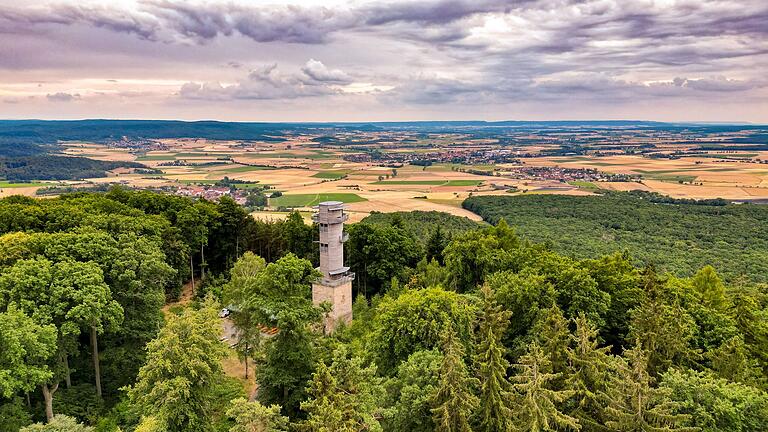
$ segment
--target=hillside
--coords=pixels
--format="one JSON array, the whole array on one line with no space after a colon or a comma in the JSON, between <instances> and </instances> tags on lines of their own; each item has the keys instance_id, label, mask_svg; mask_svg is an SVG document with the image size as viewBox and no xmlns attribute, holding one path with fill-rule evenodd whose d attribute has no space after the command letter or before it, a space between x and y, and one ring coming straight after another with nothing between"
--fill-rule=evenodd
<instances>
[{"instance_id":1,"label":"hillside","mask_svg":"<svg viewBox=\"0 0 768 432\"><path fill-rule=\"evenodd\" d=\"M472 197L464 201L463 207L474 212L490 223L496 223L503 218L524 237L537 242L546 242L559 252L581 258L595 257L617 251L628 251L638 265L652 264L678 275L690 275L705 265L712 265L732 280L743 276L750 280L768 282L768 206L749 204L725 204L720 200L697 201L662 199L656 195L637 193L612 193L600 196L524 195L504 197Z\"/></svg>"},{"instance_id":2,"label":"hillside","mask_svg":"<svg viewBox=\"0 0 768 432\"><path fill-rule=\"evenodd\" d=\"M70 180L99 177L104 177L106 172L120 167L135 168L146 168L143 164L132 162L117 162L103 161L80 157L76 157L45 155L10 157L0 157L0 179L11 181L54 180Z\"/></svg>"}]
</instances>

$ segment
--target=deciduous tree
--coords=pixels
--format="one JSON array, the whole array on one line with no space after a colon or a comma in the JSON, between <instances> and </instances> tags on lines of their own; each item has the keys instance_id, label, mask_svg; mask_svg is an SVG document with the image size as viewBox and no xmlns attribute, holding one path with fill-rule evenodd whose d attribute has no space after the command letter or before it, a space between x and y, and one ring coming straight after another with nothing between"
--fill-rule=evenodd
<instances>
[{"instance_id":1,"label":"deciduous tree","mask_svg":"<svg viewBox=\"0 0 768 432\"><path fill-rule=\"evenodd\" d=\"M147 345L147 363L141 368L135 385L129 389L128 394L131 402L142 409L144 413L151 414L167 425L168 431L205 431L210 429L210 408L211 391L214 384L223 377L222 367L220 361L226 354L224 347L219 340L221 329L215 303L209 300L199 311L188 309L180 316L170 316L166 325L156 338Z\"/></svg>"}]
</instances>

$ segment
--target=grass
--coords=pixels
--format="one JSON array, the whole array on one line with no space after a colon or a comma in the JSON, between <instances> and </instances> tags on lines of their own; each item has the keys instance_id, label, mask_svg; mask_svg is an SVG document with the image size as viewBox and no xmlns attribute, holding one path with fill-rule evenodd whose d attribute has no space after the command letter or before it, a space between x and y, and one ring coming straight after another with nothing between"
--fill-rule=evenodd
<instances>
[{"instance_id":1,"label":"grass","mask_svg":"<svg viewBox=\"0 0 768 432\"><path fill-rule=\"evenodd\" d=\"M366 201L368 200L353 193L321 193L319 194L304 194L284 195L280 197L270 199L270 205L274 207L307 207L316 205L324 201L340 201L346 203L352 203Z\"/></svg>"},{"instance_id":2,"label":"grass","mask_svg":"<svg viewBox=\"0 0 768 432\"><path fill-rule=\"evenodd\" d=\"M4 181L0 181L0 188L14 188L33 187L37 187L52 186L56 185L52 183L32 182L24 183L25 182L17 183L10 182Z\"/></svg>"},{"instance_id":3,"label":"grass","mask_svg":"<svg viewBox=\"0 0 768 432\"><path fill-rule=\"evenodd\" d=\"M349 171L344 170L342 171L321 171L311 176L315 178L328 179L338 179L342 178L347 175Z\"/></svg>"},{"instance_id":4,"label":"grass","mask_svg":"<svg viewBox=\"0 0 768 432\"><path fill-rule=\"evenodd\" d=\"M384 180L371 183L377 185L424 185L447 186L476 186L482 183L484 181L478 180L426 180L418 181L396 180Z\"/></svg>"}]
</instances>

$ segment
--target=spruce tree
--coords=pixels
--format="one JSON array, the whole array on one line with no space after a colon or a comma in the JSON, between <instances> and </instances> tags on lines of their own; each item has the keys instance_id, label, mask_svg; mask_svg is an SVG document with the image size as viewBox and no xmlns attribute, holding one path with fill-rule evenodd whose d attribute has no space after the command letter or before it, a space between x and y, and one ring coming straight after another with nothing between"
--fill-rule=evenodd
<instances>
[{"instance_id":1,"label":"spruce tree","mask_svg":"<svg viewBox=\"0 0 768 432\"><path fill-rule=\"evenodd\" d=\"M535 340L547 356L551 368L545 372L551 372L559 376L552 381L552 389L561 390L565 388L564 382L565 374L567 367L567 353L571 340L571 334L568 327L568 320L564 317L560 308L555 304L550 308L543 311L534 326L532 330Z\"/></svg>"},{"instance_id":2,"label":"spruce tree","mask_svg":"<svg viewBox=\"0 0 768 432\"><path fill-rule=\"evenodd\" d=\"M619 364L618 372L611 383L605 396L606 407L604 413L606 420L605 424L610 431L623 432L643 432L696 431L697 429L684 426L688 416L676 413L680 405L669 398L669 389L653 387L653 378L647 370L648 356L641 347L637 346L625 352L626 361Z\"/></svg>"},{"instance_id":3,"label":"spruce tree","mask_svg":"<svg viewBox=\"0 0 768 432\"><path fill-rule=\"evenodd\" d=\"M652 268L646 270L644 276L644 297L640 305L631 312L630 330L629 334L630 340L635 340L647 354L647 368L652 377L656 377L674 365L683 365L690 362L697 354L690 346L695 324L692 318L681 306L679 300L673 297L666 287L665 282L658 279Z\"/></svg>"},{"instance_id":4,"label":"spruce tree","mask_svg":"<svg viewBox=\"0 0 768 432\"><path fill-rule=\"evenodd\" d=\"M575 391L567 390L552 390L552 383L559 378L560 374L547 372L551 367L551 362L538 344L534 341L529 347L528 352L519 359L519 363L515 365L520 373L512 377L514 389L516 393L516 415L515 423L518 430L534 432L560 429L579 430L580 425L577 419L561 412L558 406L573 395Z\"/></svg>"},{"instance_id":5,"label":"spruce tree","mask_svg":"<svg viewBox=\"0 0 768 432\"><path fill-rule=\"evenodd\" d=\"M472 432L469 421L477 407L479 402L477 397L473 393L471 389L477 385L477 380L469 376L464 360L464 349L454 330L451 325L445 325L442 332L442 343L444 355L440 370L440 377L439 386L433 401L433 407L432 412L437 432Z\"/></svg>"},{"instance_id":6,"label":"spruce tree","mask_svg":"<svg viewBox=\"0 0 768 432\"><path fill-rule=\"evenodd\" d=\"M345 348L339 348L334 352L333 361L329 367L321 361L312 377L308 390L310 399L302 403L301 407L308 415L307 420L300 425L300 429L309 432L331 432L382 431L379 421L379 403L384 391L380 379L376 377L375 366L363 367L360 357L349 357Z\"/></svg>"},{"instance_id":7,"label":"spruce tree","mask_svg":"<svg viewBox=\"0 0 768 432\"><path fill-rule=\"evenodd\" d=\"M475 361L477 365L480 385L480 407L479 422L481 431L490 432L504 432L510 430L512 414L512 387L507 378L507 370L511 364L505 359L506 348L501 344L500 340L506 329L511 312L503 310L495 301L495 292L486 284L481 290L483 301L479 328L477 352Z\"/></svg>"},{"instance_id":8,"label":"spruce tree","mask_svg":"<svg viewBox=\"0 0 768 432\"><path fill-rule=\"evenodd\" d=\"M575 332L571 337L574 346L567 349L568 371L565 384L567 388L576 392L575 397L576 405L572 413L580 422L585 430L594 431L605 430L601 416L602 412L602 402L599 397L607 388L610 372L613 368L614 360L609 353L610 347L599 347L597 339L597 329L591 325L583 314L575 319Z\"/></svg>"}]
</instances>

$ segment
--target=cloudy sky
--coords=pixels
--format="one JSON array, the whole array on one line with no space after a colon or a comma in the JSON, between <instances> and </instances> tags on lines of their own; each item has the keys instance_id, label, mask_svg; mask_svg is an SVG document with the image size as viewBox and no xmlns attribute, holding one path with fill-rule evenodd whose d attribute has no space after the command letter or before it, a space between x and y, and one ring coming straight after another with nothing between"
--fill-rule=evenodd
<instances>
[{"instance_id":1,"label":"cloudy sky","mask_svg":"<svg viewBox=\"0 0 768 432\"><path fill-rule=\"evenodd\" d=\"M638 119L680 121L744 121L768 123L768 0L447 0L381 1L299 0L284 2L253 0L200 1L196 0L0 0L0 118L151 118L268 121L345 121L455 119Z\"/></svg>"}]
</instances>

